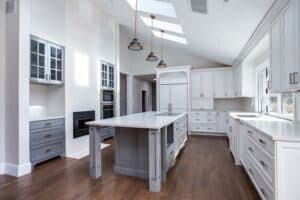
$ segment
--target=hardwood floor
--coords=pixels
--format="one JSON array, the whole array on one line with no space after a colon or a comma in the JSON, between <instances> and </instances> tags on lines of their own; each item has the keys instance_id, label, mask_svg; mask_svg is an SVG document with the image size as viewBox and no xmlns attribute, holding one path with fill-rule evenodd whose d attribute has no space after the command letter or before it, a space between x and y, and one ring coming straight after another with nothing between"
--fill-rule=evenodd
<instances>
[{"instance_id":1,"label":"hardwood floor","mask_svg":"<svg viewBox=\"0 0 300 200\"><path fill-rule=\"evenodd\" d=\"M188 141L187 145L179 157L177 163L169 172L167 178L167 182L162 184L161 192L157 193L148 193L148 181L122 175L113 174L114 154L114 150L113 146L104 149L103 154L103 175L100 180L91 180L88 176L88 157L78 160L65 158L53 160L44 164L37 166L31 174L18 178L16 178L4 175L0 176L0 200L29 199L41 199L45 200L64 199L102 199L113 200L111 199L148 200L152 199L165 200L169 199L176 200L188 200L192 199L199 200L227 200L259 199L257 192L244 171L241 167L234 166L232 157L228 149L228 143L226 138L222 137L191 136ZM112 143L112 139L108 142Z\"/></svg>"}]
</instances>

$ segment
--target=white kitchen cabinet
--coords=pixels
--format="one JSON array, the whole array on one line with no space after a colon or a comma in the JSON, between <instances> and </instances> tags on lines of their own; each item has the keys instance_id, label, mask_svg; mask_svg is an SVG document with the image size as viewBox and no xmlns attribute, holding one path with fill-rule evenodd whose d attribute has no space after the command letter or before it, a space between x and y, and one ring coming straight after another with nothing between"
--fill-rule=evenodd
<instances>
[{"instance_id":1,"label":"white kitchen cabinet","mask_svg":"<svg viewBox=\"0 0 300 200\"><path fill-rule=\"evenodd\" d=\"M225 92L225 97L229 97L230 98L234 97L234 91L233 93L234 88L233 77L233 70L231 69L229 69L224 71Z\"/></svg>"},{"instance_id":2,"label":"white kitchen cabinet","mask_svg":"<svg viewBox=\"0 0 300 200\"><path fill-rule=\"evenodd\" d=\"M191 74L191 96L193 99L197 99L201 97L202 97L202 88L201 90L202 86L201 73L202 72L194 70Z\"/></svg>"},{"instance_id":3,"label":"white kitchen cabinet","mask_svg":"<svg viewBox=\"0 0 300 200\"><path fill-rule=\"evenodd\" d=\"M220 71L215 71L214 74L214 97L216 98L220 98L225 97L226 88L225 83L225 70L218 70Z\"/></svg>"},{"instance_id":4,"label":"white kitchen cabinet","mask_svg":"<svg viewBox=\"0 0 300 200\"><path fill-rule=\"evenodd\" d=\"M234 82L234 96L237 97L254 97L254 70L253 66L247 64L243 62L236 66L235 65L233 70Z\"/></svg>"},{"instance_id":5,"label":"white kitchen cabinet","mask_svg":"<svg viewBox=\"0 0 300 200\"><path fill-rule=\"evenodd\" d=\"M228 129L228 113L226 112L217 112L217 132L219 132L226 133Z\"/></svg>"},{"instance_id":6,"label":"white kitchen cabinet","mask_svg":"<svg viewBox=\"0 0 300 200\"><path fill-rule=\"evenodd\" d=\"M169 103L172 104L172 108L174 112L186 112L187 110L188 103L187 100L187 92L188 92L187 88L187 84L163 85L164 84L160 85L160 96L159 94L160 102L160 110L163 111L167 111L168 109L168 105Z\"/></svg>"},{"instance_id":7,"label":"white kitchen cabinet","mask_svg":"<svg viewBox=\"0 0 300 200\"><path fill-rule=\"evenodd\" d=\"M270 90L273 92L281 92L296 91L300 89L299 76L300 70L299 47L300 25L299 27L300 11L300 2L296 0L290 0L286 5L277 18L273 21L271 29L271 38L270 42L271 46L271 79Z\"/></svg>"},{"instance_id":8,"label":"white kitchen cabinet","mask_svg":"<svg viewBox=\"0 0 300 200\"><path fill-rule=\"evenodd\" d=\"M187 98L188 100L188 85L186 84L173 84L175 85L170 85L170 102L172 105L174 112L185 112L187 111L188 103Z\"/></svg>"},{"instance_id":9,"label":"white kitchen cabinet","mask_svg":"<svg viewBox=\"0 0 300 200\"><path fill-rule=\"evenodd\" d=\"M213 86L213 72L211 71L203 71L202 74L202 93L204 97L212 97L212 99L214 95Z\"/></svg>"},{"instance_id":10,"label":"white kitchen cabinet","mask_svg":"<svg viewBox=\"0 0 300 200\"><path fill-rule=\"evenodd\" d=\"M271 59L271 63L270 67L271 75L271 83L270 88L271 92L277 92L281 90L281 52L281 25L281 20L280 16L275 19L275 20L272 25L270 35L270 39Z\"/></svg>"}]
</instances>

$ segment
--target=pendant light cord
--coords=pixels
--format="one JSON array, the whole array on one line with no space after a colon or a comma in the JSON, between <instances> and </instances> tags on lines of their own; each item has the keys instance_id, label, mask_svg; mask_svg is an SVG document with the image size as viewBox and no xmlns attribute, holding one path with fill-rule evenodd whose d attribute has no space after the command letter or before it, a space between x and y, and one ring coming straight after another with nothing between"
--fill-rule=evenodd
<instances>
[{"instance_id":1,"label":"pendant light cord","mask_svg":"<svg viewBox=\"0 0 300 200\"><path fill-rule=\"evenodd\" d=\"M152 17L151 18L151 52L153 52L153 21L154 21Z\"/></svg>"},{"instance_id":2,"label":"pendant light cord","mask_svg":"<svg viewBox=\"0 0 300 200\"><path fill-rule=\"evenodd\" d=\"M161 32L161 60L163 60L163 29Z\"/></svg>"},{"instance_id":3,"label":"pendant light cord","mask_svg":"<svg viewBox=\"0 0 300 200\"><path fill-rule=\"evenodd\" d=\"M138 0L136 0L136 4L135 15L135 25L134 38L136 38L137 34L137 15L138 9L137 11L138 7Z\"/></svg>"}]
</instances>

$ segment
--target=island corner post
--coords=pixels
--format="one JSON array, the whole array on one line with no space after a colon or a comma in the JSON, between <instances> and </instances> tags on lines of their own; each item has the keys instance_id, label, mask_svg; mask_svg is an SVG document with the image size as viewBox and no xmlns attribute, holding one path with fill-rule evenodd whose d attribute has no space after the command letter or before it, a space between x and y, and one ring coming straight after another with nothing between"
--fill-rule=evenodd
<instances>
[{"instance_id":1,"label":"island corner post","mask_svg":"<svg viewBox=\"0 0 300 200\"><path fill-rule=\"evenodd\" d=\"M162 165L163 164L162 159L162 147L165 148L162 144L162 139L164 140L163 134L166 129L162 127L162 131L159 129L148 129L148 162L149 170L148 174L149 192L159 192L161 188L161 181L166 181L166 171ZM90 147L90 159L89 174L92 179L99 179L102 175L102 158L101 141L102 143L101 136L101 131L102 127L97 125L90 125L89 129Z\"/></svg>"}]
</instances>

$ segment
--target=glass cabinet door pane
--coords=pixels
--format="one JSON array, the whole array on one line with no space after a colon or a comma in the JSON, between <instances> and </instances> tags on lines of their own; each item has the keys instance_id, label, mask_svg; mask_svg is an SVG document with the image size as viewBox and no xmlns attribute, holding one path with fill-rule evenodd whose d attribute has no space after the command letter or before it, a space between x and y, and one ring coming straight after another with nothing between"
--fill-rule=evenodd
<instances>
[{"instance_id":1,"label":"glass cabinet door pane","mask_svg":"<svg viewBox=\"0 0 300 200\"><path fill-rule=\"evenodd\" d=\"M51 59L51 61L50 65L52 69L55 69L56 67L56 60L55 59Z\"/></svg>"},{"instance_id":2,"label":"glass cabinet door pane","mask_svg":"<svg viewBox=\"0 0 300 200\"><path fill-rule=\"evenodd\" d=\"M39 68L39 77L40 79L44 79L45 77L45 69L40 67Z\"/></svg>"},{"instance_id":3,"label":"glass cabinet door pane","mask_svg":"<svg viewBox=\"0 0 300 200\"><path fill-rule=\"evenodd\" d=\"M62 72L61 71L57 71L57 79L58 81L62 81Z\"/></svg>"},{"instance_id":4,"label":"glass cabinet door pane","mask_svg":"<svg viewBox=\"0 0 300 200\"><path fill-rule=\"evenodd\" d=\"M51 76L50 74L51 80L56 80L56 70L51 70Z\"/></svg>"},{"instance_id":5,"label":"glass cabinet door pane","mask_svg":"<svg viewBox=\"0 0 300 200\"><path fill-rule=\"evenodd\" d=\"M31 40L31 52L37 53L37 50L38 42L34 40Z\"/></svg>"},{"instance_id":6,"label":"glass cabinet door pane","mask_svg":"<svg viewBox=\"0 0 300 200\"><path fill-rule=\"evenodd\" d=\"M55 47L51 47L51 57L56 58L56 48Z\"/></svg>"},{"instance_id":7,"label":"glass cabinet door pane","mask_svg":"<svg viewBox=\"0 0 300 200\"><path fill-rule=\"evenodd\" d=\"M61 49L57 49L57 57L58 59L62 59L62 50Z\"/></svg>"},{"instance_id":8,"label":"glass cabinet door pane","mask_svg":"<svg viewBox=\"0 0 300 200\"><path fill-rule=\"evenodd\" d=\"M45 44L41 43L39 43L39 54L43 54L44 56L45 52Z\"/></svg>"},{"instance_id":9,"label":"glass cabinet door pane","mask_svg":"<svg viewBox=\"0 0 300 200\"><path fill-rule=\"evenodd\" d=\"M39 66L45 66L45 57L43 56L39 56Z\"/></svg>"},{"instance_id":10,"label":"glass cabinet door pane","mask_svg":"<svg viewBox=\"0 0 300 200\"><path fill-rule=\"evenodd\" d=\"M31 77L33 78L37 78L37 66L31 66Z\"/></svg>"},{"instance_id":11,"label":"glass cabinet door pane","mask_svg":"<svg viewBox=\"0 0 300 200\"><path fill-rule=\"evenodd\" d=\"M62 68L62 61L58 60L57 63L57 69L61 70Z\"/></svg>"},{"instance_id":12,"label":"glass cabinet door pane","mask_svg":"<svg viewBox=\"0 0 300 200\"><path fill-rule=\"evenodd\" d=\"M37 65L37 55L32 53L31 54L31 64L33 65Z\"/></svg>"}]
</instances>

